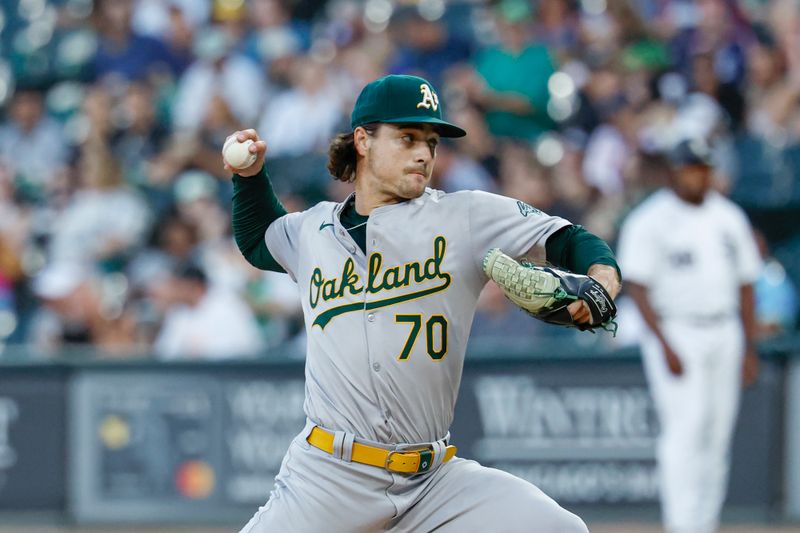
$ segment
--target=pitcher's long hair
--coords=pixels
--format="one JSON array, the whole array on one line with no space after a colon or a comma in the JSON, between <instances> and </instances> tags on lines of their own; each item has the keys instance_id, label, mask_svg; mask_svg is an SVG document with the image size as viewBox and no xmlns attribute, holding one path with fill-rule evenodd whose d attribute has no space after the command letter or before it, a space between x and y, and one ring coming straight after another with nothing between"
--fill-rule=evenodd
<instances>
[{"instance_id":1,"label":"pitcher's long hair","mask_svg":"<svg viewBox=\"0 0 800 533\"><path fill-rule=\"evenodd\" d=\"M327 168L333 178L345 182L350 182L355 181L358 156L354 143L354 132L340 133L331 141L328 152L328 161ZM377 130L380 124L378 123L369 123L362 126L369 135L373 135Z\"/></svg>"}]
</instances>

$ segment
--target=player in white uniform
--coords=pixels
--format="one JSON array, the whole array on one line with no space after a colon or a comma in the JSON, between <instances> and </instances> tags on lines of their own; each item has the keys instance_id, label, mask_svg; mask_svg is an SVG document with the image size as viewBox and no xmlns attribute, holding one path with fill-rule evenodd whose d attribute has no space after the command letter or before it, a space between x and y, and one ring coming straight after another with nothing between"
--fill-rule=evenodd
<instances>
[{"instance_id":1,"label":"player in white uniform","mask_svg":"<svg viewBox=\"0 0 800 533\"><path fill-rule=\"evenodd\" d=\"M711 174L707 148L701 143L684 141L670 154L674 168L670 187L656 192L629 215L621 229L618 251L628 290L649 328L641 343L645 369L662 426L656 454L660 469L663 520L668 533L708 533L716 530L727 487L730 442L735 423L742 381L749 385L756 378L759 362L752 343L755 329L752 283L758 278L760 259L748 220L742 210L720 194L709 190Z\"/></svg>"},{"instance_id":2,"label":"player in white uniform","mask_svg":"<svg viewBox=\"0 0 800 533\"><path fill-rule=\"evenodd\" d=\"M253 139L257 161L234 176L233 223L238 245L247 259L260 268L286 271L299 285L308 337L305 411L309 422L289 448L269 500L241 531L245 533L282 532L485 532L575 533L588 531L582 521L524 480L455 456L449 433L463 367L465 349L478 296L486 280L481 259L494 246L518 258L535 246L545 246L550 260L581 273L590 272L613 296L620 290L615 257L602 241L565 220L545 214L522 202L485 192L467 191L449 194L427 188L440 136L461 137L466 132L442 120L439 98L430 83L414 76L388 76L365 86L350 117L353 132L339 135L331 144L329 169L336 179L355 182L355 193L342 203L322 202L303 212L286 214L274 195L262 161L266 147L252 129L236 133L238 140ZM590 318L584 302L571 303L572 315L584 323Z\"/></svg>"}]
</instances>

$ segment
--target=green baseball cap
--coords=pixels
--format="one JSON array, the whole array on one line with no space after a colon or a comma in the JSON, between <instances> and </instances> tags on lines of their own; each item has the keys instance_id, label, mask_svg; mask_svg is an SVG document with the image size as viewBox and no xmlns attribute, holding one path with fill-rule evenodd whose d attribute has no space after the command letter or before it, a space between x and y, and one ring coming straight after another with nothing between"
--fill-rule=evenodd
<instances>
[{"instance_id":1,"label":"green baseball cap","mask_svg":"<svg viewBox=\"0 0 800 533\"><path fill-rule=\"evenodd\" d=\"M370 123L421 123L434 124L441 137L462 137L467 134L464 130L442 119L442 108L437 94L431 84L421 77L406 75L389 75L371 82L364 87L355 104L351 117L351 128L355 128Z\"/></svg>"}]
</instances>

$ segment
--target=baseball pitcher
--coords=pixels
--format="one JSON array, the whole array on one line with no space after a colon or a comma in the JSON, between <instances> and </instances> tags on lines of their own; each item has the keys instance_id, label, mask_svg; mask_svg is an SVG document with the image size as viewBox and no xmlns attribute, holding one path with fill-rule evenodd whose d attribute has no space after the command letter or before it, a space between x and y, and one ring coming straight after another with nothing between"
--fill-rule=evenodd
<instances>
[{"instance_id":1,"label":"baseball pitcher","mask_svg":"<svg viewBox=\"0 0 800 533\"><path fill-rule=\"evenodd\" d=\"M516 532L567 533L588 531L584 523L528 482L457 456L449 432L462 373L465 350L478 295L489 278L494 279L519 306L544 319L585 328L604 326L614 317L613 298L621 287L615 259L606 243L577 226L510 198L474 190L448 194L428 188L440 137L461 137L467 133L442 119L442 100L428 81L414 76L387 76L368 84L359 95L351 116L352 131L338 136L331 142L328 168L334 178L354 183L355 192L342 203L322 202L305 211L287 214L275 196L263 162L267 146L252 129L234 133L236 142L254 141L248 150L258 157L246 168L225 167L234 172L233 221L235 237L244 256L258 268L286 272L300 287L307 337L305 426L289 447L269 499L241 531L245 533L286 532ZM527 267L515 261L535 246L545 246L549 263L573 272Z\"/></svg>"}]
</instances>

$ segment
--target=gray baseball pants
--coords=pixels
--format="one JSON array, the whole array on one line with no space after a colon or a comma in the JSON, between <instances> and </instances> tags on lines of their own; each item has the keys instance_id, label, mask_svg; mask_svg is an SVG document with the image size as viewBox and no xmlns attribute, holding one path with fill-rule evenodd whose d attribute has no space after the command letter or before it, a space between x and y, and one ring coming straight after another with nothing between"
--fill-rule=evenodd
<instances>
[{"instance_id":1,"label":"gray baseball pants","mask_svg":"<svg viewBox=\"0 0 800 533\"><path fill-rule=\"evenodd\" d=\"M305 440L309 427L291 442L269 499L239 533L321 533L365 533L380 532L407 533L448 532L469 533L587 533L588 529L580 518L564 509L534 485L500 470L484 467L476 462L455 457L425 473L412 475L396 474L380 468L339 459L310 445Z\"/></svg>"}]
</instances>

